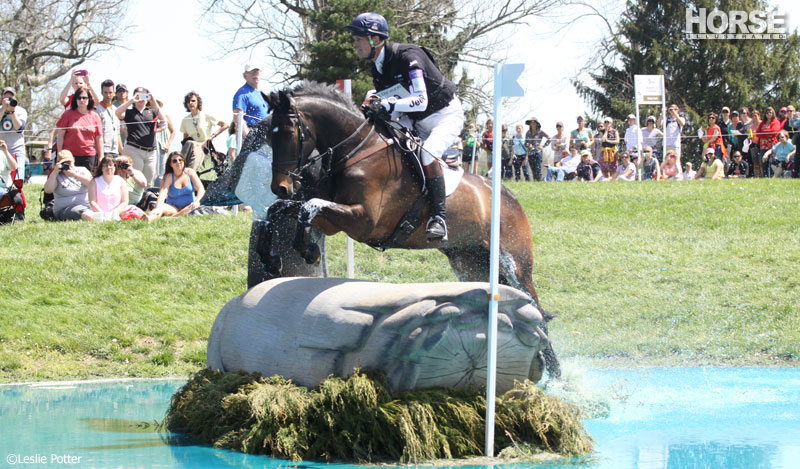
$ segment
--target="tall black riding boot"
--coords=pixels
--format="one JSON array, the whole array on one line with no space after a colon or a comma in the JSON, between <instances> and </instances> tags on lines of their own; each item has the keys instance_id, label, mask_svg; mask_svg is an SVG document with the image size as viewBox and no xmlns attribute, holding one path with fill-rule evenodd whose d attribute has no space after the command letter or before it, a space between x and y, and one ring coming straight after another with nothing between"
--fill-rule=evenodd
<instances>
[{"instance_id":1,"label":"tall black riding boot","mask_svg":"<svg viewBox=\"0 0 800 469\"><path fill-rule=\"evenodd\" d=\"M446 207L445 200L446 196L444 180L441 168L435 160L432 164L423 167L426 177L426 186L428 191L431 210L431 216L426 226L427 240L440 240L443 242L447 242L446 211Z\"/></svg>"}]
</instances>

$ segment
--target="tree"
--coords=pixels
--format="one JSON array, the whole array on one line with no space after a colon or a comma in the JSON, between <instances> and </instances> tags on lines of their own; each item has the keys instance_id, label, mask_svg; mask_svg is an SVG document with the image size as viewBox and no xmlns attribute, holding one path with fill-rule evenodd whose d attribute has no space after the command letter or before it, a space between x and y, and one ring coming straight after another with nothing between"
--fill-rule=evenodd
<instances>
[{"instance_id":1,"label":"tree","mask_svg":"<svg viewBox=\"0 0 800 469\"><path fill-rule=\"evenodd\" d=\"M616 26L616 31L608 36L606 43L610 52L589 76L590 81L574 80L573 85L596 113L622 119L634 110L633 76L639 74L663 74L665 78L667 103L676 103L687 112L690 124L683 135L695 134L701 116L711 111L718 112L726 105L732 108L743 106L760 109L770 105L777 107L797 101L800 96L800 39L795 32L785 40L689 40L684 37L687 9L707 8L711 12L718 4L710 0L628 0L626 9ZM768 10L768 4L762 0L731 0L720 10ZM698 139L689 139L690 149L698 153L700 145Z\"/></svg>"},{"instance_id":2,"label":"tree","mask_svg":"<svg viewBox=\"0 0 800 469\"><path fill-rule=\"evenodd\" d=\"M3 86L12 86L16 89L19 100L29 109L29 121L39 121L39 118L58 108L57 100L41 101L36 98L48 94L42 92L45 86L68 72L75 67L118 44L119 39L126 29L121 25L121 11L126 11L128 0L10 0L0 4L0 70L4 81Z\"/></svg>"},{"instance_id":3,"label":"tree","mask_svg":"<svg viewBox=\"0 0 800 469\"><path fill-rule=\"evenodd\" d=\"M368 64L352 51L349 32L343 29L359 12L374 11L383 14L390 22L391 40L419 44L430 49L445 75L457 82L460 96L476 107L488 101L486 95L479 92L482 88L471 82L467 74L456 72L457 65L471 64L486 66L493 64L491 50L499 49L503 29L515 25L520 26L533 16L541 14L560 4L563 0L502 0L498 2L457 2L453 0L269 0L262 2L247 0L206 0L207 18L213 19L213 25L225 39L227 52L261 50L273 64L275 78L284 82L307 78L330 83L337 79L349 77L354 79L354 96L362 96L370 82Z\"/></svg>"}]
</instances>

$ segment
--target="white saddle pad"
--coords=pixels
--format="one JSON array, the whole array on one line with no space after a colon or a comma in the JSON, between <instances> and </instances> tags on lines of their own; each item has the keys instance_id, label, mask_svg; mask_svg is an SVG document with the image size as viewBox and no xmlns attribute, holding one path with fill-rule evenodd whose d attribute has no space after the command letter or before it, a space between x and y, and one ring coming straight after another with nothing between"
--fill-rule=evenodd
<instances>
[{"instance_id":1,"label":"white saddle pad","mask_svg":"<svg viewBox=\"0 0 800 469\"><path fill-rule=\"evenodd\" d=\"M464 172L463 168L459 166L458 168L452 168L441 160L437 160L442 168L445 182L446 196L450 196L457 188L463 176Z\"/></svg>"}]
</instances>

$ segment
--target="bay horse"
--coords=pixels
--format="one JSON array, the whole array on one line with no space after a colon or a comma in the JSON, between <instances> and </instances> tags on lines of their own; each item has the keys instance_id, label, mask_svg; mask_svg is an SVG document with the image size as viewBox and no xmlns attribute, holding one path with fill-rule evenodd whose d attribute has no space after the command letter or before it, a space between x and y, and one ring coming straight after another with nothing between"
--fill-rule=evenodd
<instances>
[{"instance_id":1,"label":"bay horse","mask_svg":"<svg viewBox=\"0 0 800 469\"><path fill-rule=\"evenodd\" d=\"M375 247L413 249L437 249L447 257L452 269L460 281L487 281L489 276L491 211L491 183L486 177L465 173L457 188L446 200L449 241L427 241L423 222L401 243L395 246L386 245L403 217L422 194L424 183L396 146L387 142L388 137L367 120L357 107L333 87L313 82L304 82L294 88L271 93L268 100L271 111L271 138L273 162L272 191L280 198L271 211L297 210L300 226L295 245L310 263L316 260L317 252L303 235L313 225L329 236L342 231L355 240ZM533 262L532 233L529 221L517 199L506 187L501 190L500 260L499 282L527 292L547 320L554 316L541 308L532 277ZM551 377L560 376L559 364L549 344L544 358ZM304 176L303 168L320 160L327 170L321 179ZM315 197L292 201L298 190L308 191L310 184ZM428 220L429 207L425 202L421 220Z\"/></svg>"}]
</instances>

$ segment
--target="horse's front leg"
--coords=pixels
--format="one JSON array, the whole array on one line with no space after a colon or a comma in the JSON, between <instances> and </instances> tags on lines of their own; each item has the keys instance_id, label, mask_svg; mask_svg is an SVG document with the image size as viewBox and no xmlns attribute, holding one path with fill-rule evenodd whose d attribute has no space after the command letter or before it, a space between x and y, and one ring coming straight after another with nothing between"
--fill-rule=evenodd
<instances>
[{"instance_id":1,"label":"horse's front leg","mask_svg":"<svg viewBox=\"0 0 800 469\"><path fill-rule=\"evenodd\" d=\"M363 210L360 205L345 205L317 198L313 198L303 204L300 208L298 218L298 225L293 246L308 263L314 263L319 260L320 252L318 245L311 240L311 228L312 222L328 236L340 231L344 231L356 239L360 239L352 235L354 229L368 225L363 214Z\"/></svg>"}]
</instances>

